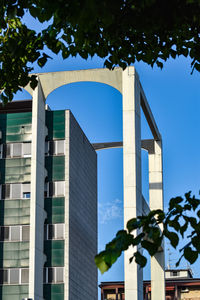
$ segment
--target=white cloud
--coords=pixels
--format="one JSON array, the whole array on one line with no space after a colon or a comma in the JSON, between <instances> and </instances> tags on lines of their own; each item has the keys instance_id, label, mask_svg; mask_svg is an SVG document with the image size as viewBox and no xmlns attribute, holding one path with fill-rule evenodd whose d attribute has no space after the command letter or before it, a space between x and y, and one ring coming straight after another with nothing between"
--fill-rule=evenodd
<instances>
[{"instance_id":1,"label":"white cloud","mask_svg":"<svg viewBox=\"0 0 200 300\"><path fill-rule=\"evenodd\" d=\"M105 204L99 203L98 208L99 206L99 220L100 224L105 224L115 219L122 219L123 217L123 207L122 202L120 199L116 199L110 202L108 202Z\"/></svg>"}]
</instances>

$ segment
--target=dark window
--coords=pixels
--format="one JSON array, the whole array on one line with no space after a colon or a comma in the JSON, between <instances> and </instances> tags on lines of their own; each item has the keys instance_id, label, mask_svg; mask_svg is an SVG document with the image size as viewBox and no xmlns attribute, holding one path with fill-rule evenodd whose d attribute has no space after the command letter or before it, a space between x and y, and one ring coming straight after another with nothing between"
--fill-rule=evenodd
<instances>
[{"instance_id":1,"label":"dark window","mask_svg":"<svg viewBox=\"0 0 200 300\"><path fill-rule=\"evenodd\" d=\"M6 184L5 187L5 199L10 198L10 184Z\"/></svg>"},{"instance_id":2,"label":"dark window","mask_svg":"<svg viewBox=\"0 0 200 300\"><path fill-rule=\"evenodd\" d=\"M3 283L8 283L8 270L2 270L3 272L3 277L2 275L3 279Z\"/></svg>"},{"instance_id":3,"label":"dark window","mask_svg":"<svg viewBox=\"0 0 200 300\"><path fill-rule=\"evenodd\" d=\"M9 227L2 227L2 234L3 240L8 241L9 239Z\"/></svg>"},{"instance_id":4,"label":"dark window","mask_svg":"<svg viewBox=\"0 0 200 300\"><path fill-rule=\"evenodd\" d=\"M52 197L54 195L54 191L55 189L53 183L54 182L49 182L49 197Z\"/></svg>"},{"instance_id":5,"label":"dark window","mask_svg":"<svg viewBox=\"0 0 200 300\"><path fill-rule=\"evenodd\" d=\"M0 198L5 199L11 198L10 197L10 184L6 184L2 185L2 196L1 194L2 197Z\"/></svg>"},{"instance_id":6,"label":"dark window","mask_svg":"<svg viewBox=\"0 0 200 300\"><path fill-rule=\"evenodd\" d=\"M0 241L3 241L4 239L4 227L0 227Z\"/></svg>"},{"instance_id":7,"label":"dark window","mask_svg":"<svg viewBox=\"0 0 200 300\"><path fill-rule=\"evenodd\" d=\"M7 145L5 144L3 144L3 152L2 157L5 158L6 158Z\"/></svg>"},{"instance_id":8,"label":"dark window","mask_svg":"<svg viewBox=\"0 0 200 300\"><path fill-rule=\"evenodd\" d=\"M3 270L1 268L0 273L0 284L3 284Z\"/></svg>"},{"instance_id":9,"label":"dark window","mask_svg":"<svg viewBox=\"0 0 200 300\"><path fill-rule=\"evenodd\" d=\"M31 193L29 192L23 192L23 199L30 199L31 195Z\"/></svg>"},{"instance_id":10,"label":"dark window","mask_svg":"<svg viewBox=\"0 0 200 300\"><path fill-rule=\"evenodd\" d=\"M48 239L47 238L47 225L45 223L44 228L44 240Z\"/></svg>"},{"instance_id":11,"label":"dark window","mask_svg":"<svg viewBox=\"0 0 200 300\"><path fill-rule=\"evenodd\" d=\"M43 282L46 283L46 268L44 268L43 271Z\"/></svg>"},{"instance_id":12,"label":"dark window","mask_svg":"<svg viewBox=\"0 0 200 300\"><path fill-rule=\"evenodd\" d=\"M49 155L53 155L54 151L54 142L53 141L49 141Z\"/></svg>"},{"instance_id":13,"label":"dark window","mask_svg":"<svg viewBox=\"0 0 200 300\"><path fill-rule=\"evenodd\" d=\"M6 144L6 157L11 157L11 144Z\"/></svg>"},{"instance_id":14,"label":"dark window","mask_svg":"<svg viewBox=\"0 0 200 300\"><path fill-rule=\"evenodd\" d=\"M177 277L175 276L179 276L179 271L172 271L171 273L170 271L170 276Z\"/></svg>"},{"instance_id":15,"label":"dark window","mask_svg":"<svg viewBox=\"0 0 200 300\"><path fill-rule=\"evenodd\" d=\"M56 282L55 281L55 273L53 268L48 268L48 283Z\"/></svg>"},{"instance_id":16,"label":"dark window","mask_svg":"<svg viewBox=\"0 0 200 300\"><path fill-rule=\"evenodd\" d=\"M54 239L55 237L55 229L54 225L48 225L48 239Z\"/></svg>"}]
</instances>

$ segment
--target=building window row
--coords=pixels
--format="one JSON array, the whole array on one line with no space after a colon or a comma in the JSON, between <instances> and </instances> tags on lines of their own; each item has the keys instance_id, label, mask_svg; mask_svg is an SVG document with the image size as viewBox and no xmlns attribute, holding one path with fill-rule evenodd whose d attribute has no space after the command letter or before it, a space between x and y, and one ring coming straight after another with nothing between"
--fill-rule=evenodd
<instances>
[{"instance_id":1,"label":"building window row","mask_svg":"<svg viewBox=\"0 0 200 300\"><path fill-rule=\"evenodd\" d=\"M24 268L18 269L13 268L11 269L0 269L0 284L25 284L29 283L29 270L28 268Z\"/></svg>"},{"instance_id":2,"label":"building window row","mask_svg":"<svg viewBox=\"0 0 200 300\"><path fill-rule=\"evenodd\" d=\"M25 142L23 143L13 143L1 144L0 147L0 158L10 158L27 157L31 157L31 142Z\"/></svg>"},{"instance_id":3,"label":"building window row","mask_svg":"<svg viewBox=\"0 0 200 300\"><path fill-rule=\"evenodd\" d=\"M46 141L45 144L45 155L65 155L65 140L55 140L51 141Z\"/></svg>"},{"instance_id":4,"label":"building window row","mask_svg":"<svg viewBox=\"0 0 200 300\"><path fill-rule=\"evenodd\" d=\"M30 191L30 187L31 189L30 183L14 183L10 184L4 184L0 186L0 191L1 199L25 199L30 198L31 194Z\"/></svg>"},{"instance_id":5,"label":"building window row","mask_svg":"<svg viewBox=\"0 0 200 300\"><path fill-rule=\"evenodd\" d=\"M29 199L31 196L31 187L30 183L12 183L10 184L6 184L0 185L0 199L7 199L5 200L14 199ZM65 181L55 181L53 182L46 182L44 188L44 197L63 197L65 194Z\"/></svg>"},{"instance_id":6,"label":"building window row","mask_svg":"<svg viewBox=\"0 0 200 300\"><path fill-rule=\"evenodd\" d=\"M0 144L0 158L16 158L27 157L31 157L31 142L25 142L21 143L14 143ZM45 155L64 155L65 153L65 140L55 140L53 141L46 141L45 144Z\"/></svg>"},{"instance_id":7,"label":"building window row","mask_svg":"<svg viewBox=\"0 0 200 300\"><path fill-rule=\"evenodd\" d=\"M28 225L21 225L17 226L1 226L0 229L0 241L18 242L21 241L29 241L30 230L30 226Z\"/></svg>"},{"instance_id":8,"label":"building window row","mask_svg":"<svg viewBox=\"0 0 200 300\"><path fill-rule=\"evenodd\" d=\"M62 240L66 237L64 237L65 231L65 224L47 224L46 226L45 224L44 231L44 239L49 240Z\"/></svg>"},{"instance_id":9,"label":"building window row","mask_svg":"<svg viewBox=\"0 0 200 300\"><path fill-rule=\"evenodd\" d=\"M56 181L52 182L47 182L45 183L44 194L45 197L61 197L65 195L65 181Z\"/></svg>"},{"instance_id":10,"label":"building window row","mask_svg":"<svg viewBox=\"0 0 200 300\"><path fill-rule=\"evenodd\" d=\"M48 268L44 268L43 278L43 282L46 283L63 283L64 281L64 267L52 267Z\"/></svg>"}]
</instances>

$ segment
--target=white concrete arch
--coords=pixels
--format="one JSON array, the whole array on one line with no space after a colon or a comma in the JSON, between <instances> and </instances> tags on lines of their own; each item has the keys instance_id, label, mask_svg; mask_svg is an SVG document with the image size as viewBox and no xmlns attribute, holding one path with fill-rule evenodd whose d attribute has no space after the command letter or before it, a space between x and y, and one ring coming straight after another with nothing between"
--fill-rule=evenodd
<instances>
[{"instance_id":1,"label":"white concrete arch","mask_svg":"<svg viewBox=\"0 0 200 300\"><path fill-rule=\"evenodd\" d=\"M48 95L56 89L64 85L77 82L97 82L109 85L116 89L122 93L122 72L123 72L121 68L117 68L111 71L107 69L91 69L87 70L69 71L54 72L46 73L42 73L34 74L39 77L45 99L46 99ZM31 88L28 84L28 86L24 88L30 93L33 93ZM133 68L135 67L130 67Z\"/></svg>"}]
</instances>

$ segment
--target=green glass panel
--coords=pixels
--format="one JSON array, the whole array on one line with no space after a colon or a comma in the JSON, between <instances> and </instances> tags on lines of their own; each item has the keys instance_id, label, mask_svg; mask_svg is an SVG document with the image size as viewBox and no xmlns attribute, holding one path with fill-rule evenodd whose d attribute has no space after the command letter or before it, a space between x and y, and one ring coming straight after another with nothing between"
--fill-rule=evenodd
<instances>
[{"instance_id":1,"label":"green glass panel","mask_svg":"<svg viewBox=\"0 0 200 300\"><path fill-rule=\"evenodd\" d=\"M0 160L0 170L1 174L0 183L7 183L24 182L26 181L27 182L31 180L31 158L17 158L13 159L6 159Z\"/></svg>"},{"instance_id":2,"label":"green glass panel","mask_svg":"<svg viewBox=\"0 0 200 300\"><path fill-rule=\"evenodd\" d=\"M30 222L29 217L30 219L30 199L23 199L19 200L8 200L0 201L0 225L8 225L29 224Z\"/></svg>"},{"instance_id":3,"label":"green glass panel","mask_svg":"<svg viewBox=\"0 0 200 300\"><path fill-rule=\"evenodd\" d=\"M30 134L14 134L12 135L7 135L6 137L6 141L7 143L16 142L24 142L31 141L32 137L32 135Z\"/></svg>"},{"instance_id":4,"label":"green glass panel","mask_svg":"<svg viewBox=\"0 0 200 300\"><path fill-rule=\"evenodd\" d=\"M65 178L65 156L49 156L45 158L45 168L47 169L48 175L48 180L51 181L55 181L64 180Z\"/></svg>"},{"instance_id":5,"label":"green glass panel","mask_svg":"<svg viewBox=\"0 0 200 300\"><path fill-rule=\"evenodd\" d=\"M22 113L18 113L6 114L8 120L19 119L28 119L30 122L32 118L32 113L30 112L24 112ZM24 124L23 121L22 124Z\"/></svg>"},{"instance_id":6,"label":"green glass panel","mask_svg":"<svg viewBox=\"0 0 200 300\"><path fill-rule=\"evenodd\" d=\"M28 250L29 248L29 242L5 242L3 243L4 245L4 251L8 251L12 250L15 251L13 250L17 251Z\"/></svg>"},{"instance_id":7,"label":"green glass panel","mask_svg":"<svg viewBox=\"0 0 200 300\"><path fill-rule=\"evenodd\" d=\"M0 267L7 268L12 268L17 267L15 268L24 267L28 267L29 265L29 243L27 242L4 242L0 244Z\"/></svg>"},{"instance_id":8,"label":"green glass panel","mask_svg":"<svg viewBox=\"0 0 200 300\"><path fill-rule=\"evenodd\" d=\"M43 285L44 299L47 300L64 300L64 284L45 284Z\"/></svg>"},{"instance_id":9,"label":"green glass panel","mask_svg":"<svg viewBox=\"0 0 200 300\"><path fill-rule=\"evenodd\" d=\"M64 219L65 203L65 198L63 197L59 197L61 198L45 198L44 205L44 207L47 213L47 218L46 223L50 224L59 223L64 223Z\"/></svg>"},{"instance_id":10,"label":"green glass panel","mask_svg":"<svg viewBox=\"0 0 200 300\"><path fill-rule=\"evenodd\" d=\"M48 129L48 139L52 140L53 139L64 139L65 137L65 111L63 110L61 111L46 111L46 125Z\"/></svg>"},{"instance_id":11,"label":"green glass panel","mask_svg":"<svg viewBox=\"0 0 200 300\"><path fill-rule=\"evenodd\" d=\"M31 179L31 158L14 158L10 159L4 159L0 160L0 169L1 175L0 182L1 184L6 183L10 183L30 181Z\"/></svg>"},{"instance_id":12,"label":"green glass panel","mask_svg":"<svg viewBox=\"0 0 200 300\"><path fill-rule=\"evenodd\" d=\"M6 159L6 168L13 167L21 167L19 166L23 167L30 166L31 164L31 158L15 158L11 159Z\"/></svg>"},{"instance_id":13,"label":"green glass panel","mask_svg":"<svg viewBox=\"0 0 200 300\"><path fill-rule=\"evenodd\" d=\"M26 113L8 114L6 114L6 121L5 118L3 123L7 124L6 125L6 142L16 142L31 141L31 129L32 117L32 113L30 112Z\"/></svg>"},{"instance_id":14,"label":"green glass panel","mask_svg":"<svg viewBox=\"0 0 200 300\"><path fill-rule=\"evenodd\" d=\"M55 266L64 266L64 241L62 240L57 241L52 240L50 241L45 241L44 244L44 253L46 254L47 258L47 260L45 264L46 267Z\"/></svg>"},{"instance_id":15,"label":"green glass panel","mask_svg":"<svg viewBox=\"0 0 200 300\"><path fill-rule=\"evenodd\" d=\"M0 201L0 211L2 206L4 206L2 207L6 209L13 208L20 208L18 209L26 208L30 208L30 200L28 199L17 199L13 200L10 200Z\"/></svg>"},{"instance_id":16,"label":"green glass panel","mask_svg":"<svg viewBox=\"0 0 200 300\"><path fill-rule=\"evenodd\" d=\"M32 113L30 112L26 113L21 113L9 114L3 115L5 116L0 119L0 128L2 129L3 133L3 143L8 142L17 142L30 141L31 139L31 133Z\"/></svg>"},{"instance_id":17,"label":"green glass panel","mask_svg":"<svg viewBox=\"0 0 200 300\"><path fill-rule=\"evenodd\" d=\"M28 285L1 285L0 288L0 300L22 300L24 298L28 298Z\"/></svg>"}]
</instances>

